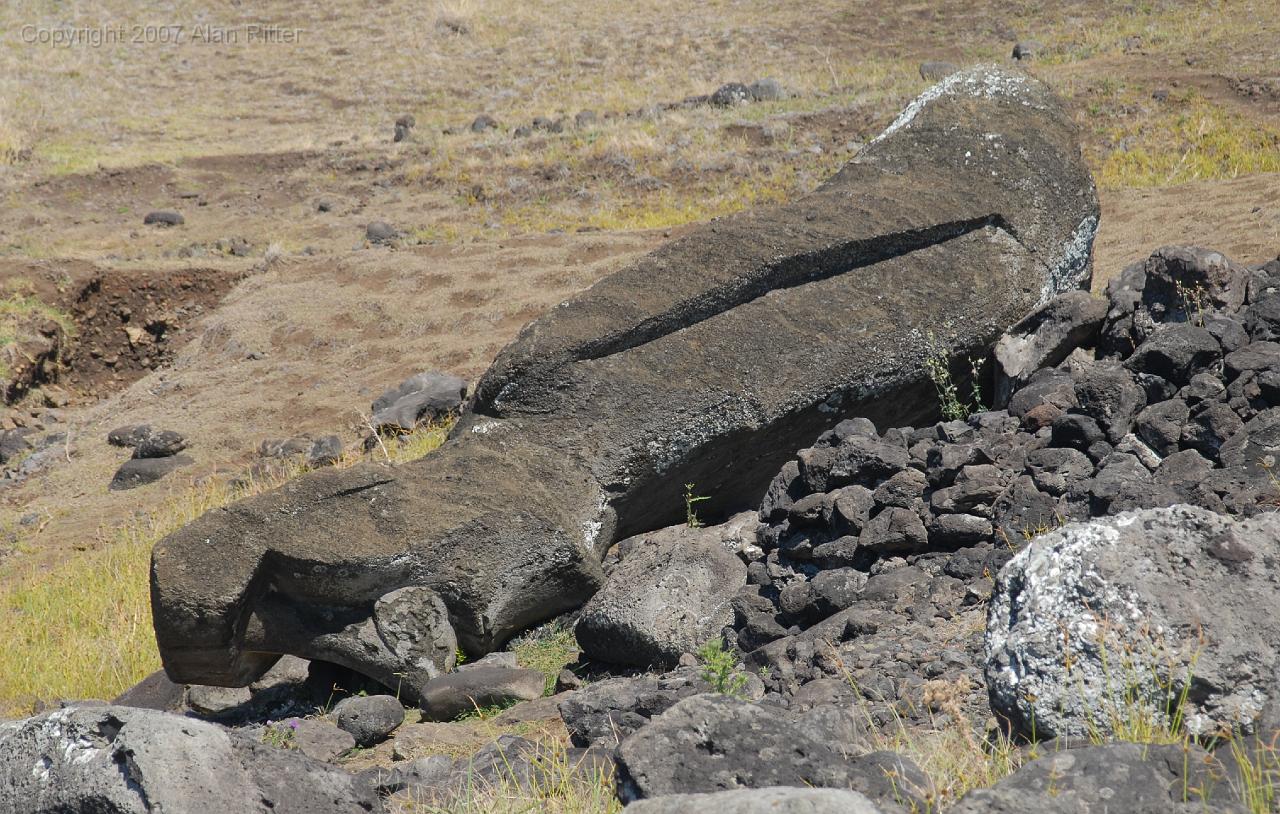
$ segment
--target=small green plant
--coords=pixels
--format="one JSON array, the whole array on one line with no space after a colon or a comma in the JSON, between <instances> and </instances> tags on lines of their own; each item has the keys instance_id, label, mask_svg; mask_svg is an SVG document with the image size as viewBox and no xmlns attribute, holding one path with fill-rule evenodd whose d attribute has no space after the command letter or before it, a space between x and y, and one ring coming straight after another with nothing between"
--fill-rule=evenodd
<instances>
[{"instance_id":1,"label":"small green plant","mask_svg":"<svg viewBox=\"0 0 1280 814\"><path fill-rule=\"evenodd\" d=\"M261 740L263 744L283 749L297 749L296 734L300 725L298 719L294 718L285 722L273 723L268 721L262 733Z\"/></svg>"},{"instance_id":2,"label":"small green plant","mask_svg":"<svg viewBox=\"0 0 1280 814\"><path fill-rule=\"evenodd\" d=\"M1181 280L1174 281L1175 289L1188 323L1200 327L1204 327L1204 319L1207 308L1207 295L1204 289L1198 284L1184 285Z\"/></svg>"},{"instance_id":3,"label":"small green plant","mask_svg":"<svg viewBox=\"0 0 1280 814\"><path fill-rule=\"evenodd\" d=\"M925 372L934 385L936 390L942 415L946 420L963 420L972 414L986 409L982 402L978 383L981 379L984 360L970 356L968 359L971 377L969 397L967 401L961 398L958 386L952 377L947 355L930 332L928 336L929 351L924 361Z\"/></svg>"},{"instance_id":4,"label":"small green plant","mask_svg":"<svg viewBox=\"0 0 1280 814\"><path fill-rule=\"evenodd\" d=\"M695 483L685 483L684 499L686 508L686 522L689 528L700 528L705 525L698 517L695 507L697 503L703 502L709 500L710 496L699 496L695 494Z\"/></svg>"},{"instance_id":5,"label":"small green plant","mask_svg":"<svg viewBox=\"0 0 1280 814\"><path fill-rule=\"evenodd\" d=\"M742 698L748 679L746 675L738 671L736 656L730 651L726 650L721 639L713 639L700 648L697 655L703 664L702 677L716 692L735 698Z\"/></svg>"}]
</instances>

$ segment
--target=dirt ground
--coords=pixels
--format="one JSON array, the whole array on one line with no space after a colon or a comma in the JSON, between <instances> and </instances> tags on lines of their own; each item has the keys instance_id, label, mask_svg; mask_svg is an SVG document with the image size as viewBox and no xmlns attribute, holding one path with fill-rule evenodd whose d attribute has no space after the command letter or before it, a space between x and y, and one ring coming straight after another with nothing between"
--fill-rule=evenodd
<instances>
[{"instance_id":1,"label":"dirt ground","mask_svg":"<svg viewBox=\"0 0 1280 814\"><path fill-rule=\"evenodd\" d=\"M243 472L263 438L336 432L355 445L370 400L411 373L434 368L474 379L526 321L695 222L808 191L843 163L927 83L917 70L923 60L1006 61L1015 41L1038 39L1042 53L1027 67L1063 94L1081 127L1083 149L1098 179L1104 214L1095 250L1095 286L1164 243L1195 243L1252 263L1280 255L1280 25L1272 1L1111 3L819 2L802 4L631 2L361 2L169 3L163 20L125 0L90 0L67 16L38 0L19 0L0 12L0 292L30 290L76 324L58 379L22 398L9 419L63 438L63 454L30 478L0 483L0 579L98 544L104 531L211 473ZM197 464L149 487L119 493L105 488L125 453L104 443L109 428L145 422L185 433ZM90 31L155 23L183 26L183 42L41 44L41 30ZM789 92L783 99L729 109L679 104L726 82L775 77ZM305 29L297 42L195 42L194 37L263 24ZM398 230L389 246L366 241L366 225L376 219ZM142 224L146 212L178 210L185 222L172 228ZM416 121L406 140L392 142L393 122L406 113ZM500 127L476 134L468 125L483 112ZM516 135L538 115L564 124Z\"/></svg>"}]
</instances>

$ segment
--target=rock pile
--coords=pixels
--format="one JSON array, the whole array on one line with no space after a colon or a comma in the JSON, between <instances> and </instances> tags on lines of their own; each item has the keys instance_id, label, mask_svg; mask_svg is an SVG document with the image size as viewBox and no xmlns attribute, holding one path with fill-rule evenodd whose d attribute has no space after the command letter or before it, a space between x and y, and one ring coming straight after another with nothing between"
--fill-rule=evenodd
<instances>
[{"instance_id":1,"label":"rock pile","mask_svg":"<svg viewBox=\"0 0 1280 814\"><path fill-rule=\"evenodd\" d=\"M155 482L176 469L194 463L192 458L179 454L187 448L186 438L173 430L157 430L148 425L133 425L116 428L109 433L107 439L110 445L133 449L132 457L117 470L108 487L114 491L131 489Z\"/></svg>"}]
</instances>

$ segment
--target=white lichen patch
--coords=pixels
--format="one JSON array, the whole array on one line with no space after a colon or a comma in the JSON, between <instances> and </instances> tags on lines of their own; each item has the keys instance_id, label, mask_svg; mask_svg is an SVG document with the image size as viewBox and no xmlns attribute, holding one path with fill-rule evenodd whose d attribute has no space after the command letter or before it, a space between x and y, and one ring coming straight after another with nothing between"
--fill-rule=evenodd
<instances>
[{"instance_id":1,"label":"white lichen patch","mask_svg":"<svg viewBox=\"0 0 1280 814\"><path fill-rule=\"evenodd\" d=\"M931 103L945 96L952 95L991 99L1002 97L1012 98L1021 97L1022 104L1032 106L1027 94L1032 86L1027 76L993 66L977 66L952 74L928 89L910 103L888 127L869 144L874 145L903 129L909 127L919 114Z\"/></svg>"},{"instance_id":2,"label":"white lichen patch","mask_svg":"<svg viewBox=\"0 0 1280 814\"><path fill-rule=\"evenodd\" d=\"M1089 215L1080 222L1055 262L1050 265L1048 278L1042 290L1038 305L1043 305L1059 294L1079 287L1086 274L1099 219L1093 215Z\"/></svg>"}]
</instances>

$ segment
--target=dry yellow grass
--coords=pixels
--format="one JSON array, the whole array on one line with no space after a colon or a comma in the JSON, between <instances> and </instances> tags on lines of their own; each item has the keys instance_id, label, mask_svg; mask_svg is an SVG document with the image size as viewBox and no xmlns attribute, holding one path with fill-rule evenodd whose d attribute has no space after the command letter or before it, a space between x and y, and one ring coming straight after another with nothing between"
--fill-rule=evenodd
<instances>
[{"instance_id":1,"label":"dry yellow grass","mask_svg":"<svg viewBox=\"0 0 1280 814\"><path fill-rule=\"evenodd\" d=\"M143 513L103 533L104 546L45 570L31 571L0 587L0 625L10 632L0 653L0 714L25 714L36 702L64 698L111 698L159 667L159 658L152 632L149 587L150 550L159 539L212 509L276 487L305 471L303 465L286 465L277 475L238 483L222 478L176 486L159 508ZM387 443L392 462L398 463L423 456L443 443L448 427L430 426L413 433L407 443ZM337 465L348 466L364 458L352 451Z\"/></svg>"}]
</instances>

